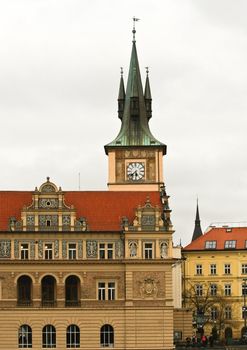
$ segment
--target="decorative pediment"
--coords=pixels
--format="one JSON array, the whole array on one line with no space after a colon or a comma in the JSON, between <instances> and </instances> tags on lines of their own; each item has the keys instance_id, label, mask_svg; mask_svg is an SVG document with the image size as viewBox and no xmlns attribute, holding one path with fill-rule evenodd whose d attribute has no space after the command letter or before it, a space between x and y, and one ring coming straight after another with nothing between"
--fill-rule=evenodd
<instances>
[{"instance_id":1,"label":"decorative pediment","mask_svg":"<svg viewBox=\"0 0 247 350\"><path fill-rule=\"evenodd\" d=\"M11 231L86 231L88 227L86 218L76 218L76 211L73 205L70 206L65 203L64 198L64 193L60 187L58 188L54 183L50 182L50 178L48 176L47 179L39 188L36 187L32 197L32 204L29 206L24 206L21 215L21 220L17 221L13 216L9 220L9 226Z\"/></svg>"},{"instance_id":2,"label":"decorative pediment","mask_svg":"<svg viewBox=\"0 0 247 350\"><path fill-rule=\"evenodd\" d=\"M150 201L148 197L144 206L138 206L135 213L135 218L132 225L128 222L127 218L122 218L122 225L124 230L129 231L127 230L136 231L165 231L164 223L162 217L161 209L157 206L152 206L151 202Z\"/></svg>"}]
</instances>

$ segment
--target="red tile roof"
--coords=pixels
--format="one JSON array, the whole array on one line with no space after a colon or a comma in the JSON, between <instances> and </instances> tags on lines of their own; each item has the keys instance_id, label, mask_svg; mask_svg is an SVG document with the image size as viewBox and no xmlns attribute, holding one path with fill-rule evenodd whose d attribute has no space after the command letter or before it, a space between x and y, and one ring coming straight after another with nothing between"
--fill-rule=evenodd
<instances>
[{"instance_id":1,"label":"red tile roof","mask_svg":"<svg viewBox=\"0 0 247 350\"><path fill-rule=\"evenodd\" d=\"M148 196L153 206L158 205L161 207L159 192L137 192L93 191L69 191L65 193L65 203L68 205L74 205L77 213L77 218L82 217L86 217L90 231L119 231L120 229L121 218L125 216L132 222L135 215L135 210L139 205L143 206L145 203ZM18 220L20 220L22 207L26 205L30 205L32 202L32 192L28 191L0 191L0 231L7 230L9 217L14 217Z\"/></svg>"},{"instance_id":2,"label":"red tile roof","mask_svg":"<svg viewBox=\"0 0 247 350\"><path fill-rule=\"evenodd\" d=\"M216 241L216 248L211 250L222 250L227 249L225 247L225 241L236 241L236 247L230 249L246 249L245 241L247 241L247 227L212 227L210 230L192 242L183 249L183 251L202 250L210 250L205 248L206 241Z\"/></svg>"}]
</instances>

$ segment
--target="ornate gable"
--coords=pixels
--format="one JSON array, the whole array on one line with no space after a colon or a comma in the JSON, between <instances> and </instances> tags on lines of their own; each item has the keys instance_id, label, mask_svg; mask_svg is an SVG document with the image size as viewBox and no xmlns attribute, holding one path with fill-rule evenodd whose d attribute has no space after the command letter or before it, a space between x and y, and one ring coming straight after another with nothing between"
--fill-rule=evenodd
<instances>
[{"instance_id":1,"label":"ornate gable","mask_svg":"<svg viewBox=\"0 0 247 350\"><path fill-rule=\"evenodd\" d=\"M76 211L73 205L69 206L64 203L64 193L60 187L58 188L54 183L50 182L50 178L47 176L47 181L41 185L39 189L36 187L32 197L32 204L29 206L24 206L21 213L21 220L17 221L12 217L9 222L10 230L15 231L15 230L20 231L85 231L87 228L87 223L85 218L76 219Z\"/></svg>"}]
</instances>

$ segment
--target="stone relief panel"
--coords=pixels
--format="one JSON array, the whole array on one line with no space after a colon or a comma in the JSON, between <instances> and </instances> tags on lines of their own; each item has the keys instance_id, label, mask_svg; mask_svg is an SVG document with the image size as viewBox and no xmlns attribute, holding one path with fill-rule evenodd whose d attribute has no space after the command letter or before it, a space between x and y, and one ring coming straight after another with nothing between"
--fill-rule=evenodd
<instances>
[{"instance_id":1,"label":"stone relief panel","mask_svg":"<svg viewBox=\"0 0 247 350\"><path fill-rule=\"evenodd\" d=\"M9 240L0 240L0 258L10 258L11 256L11 241Z\"/></svg>"},{"instance_id":2,"label":"stone relief panel","mask_svg":"<svg viewBox=\"0 0 247 350\"><path fill-rule=\"evenodd\" d=\"M27 215L26 218L26 225L29 226L34 226L35 224L35 216L33 215Z\"/></svg>"},{"instance_id":3,"label":"stone relief panel","mask_svg":"<svg viewBox=\"0 0 247 350\"><path fill-rule=\"evenodd\" d=\"M123 258L124 254L124 248L122 240L118 240L115 244L115 257L118 259Z\"/></svg>"},{"instance_id":4,"label":"stone relief panel","mask_svg":"<svg viewBox=\"0 0 247 350\"><path fill-rule=\"evenodd\" d=\"M63 259L67 259L67 241L66 240L62 240L62 257Z\"/></svg>"},{"instance_id":5,"label":"stone relief panel","mask_svg":"<svg viewBox=\"0 0 247 350\"><path fill-rule=\"evenodd\" d=\"M52 198L43 198L39 199L39 208L43 208L47 209L52 208L50 209L58 208L58 199Z\"/></svg>"},{"instance_id":6,"label":"stone relief panel","mask_svg":"<svg viewBox=\"0 0 247 350\"><path fill-rule=\"evenodd\" d=\"M139 299L143 299L148 298L152 299L159 298L164 298L165 296L165 279L164 272L154 272L150 273L142 271L138 271L133 273L133 294L134 298Z\"/></svg>"},{"instance_id":7,"label":"stone relief panel","mask_svg":"<svg viewBox=\"0 0 247 350\"><path fill-rule=\"evenodd\" d=\"M79 240L78 243L78 259L82 259L83 257L83 244L82 240Z\"/></svg>"},{"instance_id":8,"label":"stone relief panel","mask_svg":"<svg viewBox=\"0 0 247 350\"><path fill-rule=\"evenodd\" d=\"M35 241L34 240L30 240L30 259L35 259Z\"/></svg>"},{"instance_id":9,"label":"stone relief panel","mask_svg":"<svg viewBox=\"0 0 247 350\"><path fill-rule=\"evenodd\" d=\"M129 250L129 256L132 258L136 257L137 255L138 242L134 240L132 240L128 242Z\"/></svg>"},{"instance_id":10,"label":"stone relief panel","mask_svg":"<svg viewBox=\"0 0 247 350\"><path fill-rule=\"evenodd\" d=\"M71 222L71 218L70 215L62 215L62 225L65 226L70 226Z\"/></svg>"},{"instance_id":11,"label":"stone relief panel","mask_svg":"<svg viewBox=\"0 0 247 350\"><path fill-rule=\"evenodd\" d=\"M143 215L141 219L141 225L144 226L154 226L155 224L155 214L153 215Z\"/></svg>"},{"instance_id":12,"label":"stone relief panel","mask_svg":"<svg viewBox=\"0 0 247 350\"><path fill-rule=\"evenodd\" d=\"M14 258L17 259L19 258L19 240L14 240Z\"/></svg>"},{"instance_id":13,"label":"stone relief panel","mask_svg":"<svg viewBox=\"0 0 247 350\"><path fill-rule=\"evenodd\" d=\"M39 226L45 226L46 228L47 224L47 221L50 221L50 226L57 226L58 224L58 215L39 215Z\"/></svg>"},{"instance_id":14,"label":"stone relief panel","mask_svg":"<svg viewBox=\"0 0 247 350\"><path fill-rule=\"evenodd\" d=\"M54 243L54 256L55 258L59 258L59 240L55 240Z\"/></svg>"},{"instance_id":15,"label":"stone relief panel","mask_svg":"<svg viewBox=\"0 0 247 350\"><path fill-rule=\"evenodd\" d=\"M158 291L158 287L159 281L157 281L152 278L149 277L140 282L140 292L141 298L149 298L156 299L157 297Z\"/></svg>"},{"instance_id":16,"label":"stone relief panel","mask_svg":"<svg viewBox=\"0 0 247 350\"><path fill-rule=\"evenodd\" d=\"M43 259L43 242L44 241L40 240L38 242L38 257L39 259Z\"/></svg>"},{"instance_id":17,"label":"stone relief panel","mask_svg":"<svg viewBox=\"0 0 247 350\"><path fill-rule=\"evenodd\" d=\"M86 246L87 258L97 258L98 254L98 253L97 241L89 241L89 239L86 243Z\"/></svg>"}]
</instances>

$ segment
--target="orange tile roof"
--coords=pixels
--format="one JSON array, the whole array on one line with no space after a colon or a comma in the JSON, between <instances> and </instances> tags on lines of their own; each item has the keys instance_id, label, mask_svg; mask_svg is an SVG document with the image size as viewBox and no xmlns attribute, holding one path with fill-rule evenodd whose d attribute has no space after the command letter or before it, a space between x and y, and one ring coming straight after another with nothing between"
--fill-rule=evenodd
<instances>
[{"instance_id":1,"label":"orange tile roof","mask_svg":"<svg viewBox=\"0 0 247 350\"><path fill-rule=\"evenodd\" d=\"M190 244L183 248L183 251L208 250L225 250L225 241L236 241L236 247L230 249L246 249L245 241L247 241L247 227L231 227L233 228L227 227L212 227L209 231L205 233L197 239L190 243ZM205 249L205 245L206 241L216 241L216 249ZM230 248L227 249L228 251Z\"/></svg>"},{"instance_id":2,"label":"orange tile roof","mask_svg":"<svg viewBox=\"0 0 247 350\"><path fill-rule=\"evenodd\" d=\"M158 205L161 207L160 197L159 192L136 192L130 191L126 192L94 191L66 191L65 194L65 203L68 205L74 205L77 214L77 218L82 217L86 217L90 231L119 231L120 229L121 218L125 216L132 222L135 215L135 210L139 205L143 206L145 203L148 196L153 206ZM29 206L32 202L32 191L0 191L0 231L7 230L9 217L13 216L20 221L21 211L25 205Z\"/></svg>"}]
</instances>

